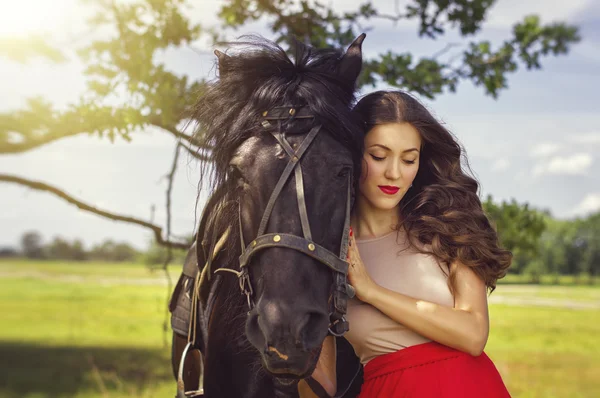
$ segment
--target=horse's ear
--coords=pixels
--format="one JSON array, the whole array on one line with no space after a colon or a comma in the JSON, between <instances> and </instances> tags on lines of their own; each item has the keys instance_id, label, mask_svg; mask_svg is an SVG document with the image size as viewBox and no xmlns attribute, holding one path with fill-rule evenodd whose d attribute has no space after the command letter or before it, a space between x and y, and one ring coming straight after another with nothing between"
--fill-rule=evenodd
<instances>
[{"instance_id":1,"label":"horse's ear","mask_svg":"<svg viewBox=\"0 0 600 398\"><path fill-rule=\"evenodd\" d=\"M220 51L215 49L214 53L217 57L218 58L219 72L221 75L226 69L226 64L229 58L229 56L224 53Z\"/></svg>"},{"instance_id":2,"label":"horse's ear","mask_svg":"<svg viewBox=\"0 0 600 398\"><path fill-rule=\"evenodd\" d=\"M357 79L362 67L362 44L367 34L363 33L357 37L349 47L346 52L343 56L340 62L339 74L349 80L353 82Z\"/></svg>"}]
</instances>

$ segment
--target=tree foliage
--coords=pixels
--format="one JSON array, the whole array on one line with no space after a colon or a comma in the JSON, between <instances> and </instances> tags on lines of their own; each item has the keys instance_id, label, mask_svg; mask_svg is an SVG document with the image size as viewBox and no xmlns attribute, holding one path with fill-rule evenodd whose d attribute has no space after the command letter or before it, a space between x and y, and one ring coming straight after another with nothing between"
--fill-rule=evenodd
<instances>
[{"instance_id":1,"label":"tree foliage","mask_svg":"<svg viewBox=\"0 0 600 398\"><path fill-rule=\"evenodd\" d=\"M95 245L89 250L86 249L83 241L79 239L69 240L59 236L54 236L49 243L43 245L43 240L41 234L36 231L30 231L23 234L21 239L22 245L22 255L28 258L42 260L88 261L89 260L113 262L135 261L140 258L140 254L136 249L126 242L116 242L111 239L107 239L103 242ZM148 252L152 251L153 244Z\"/></svg>"},{"instance_id":2,"label":"tree foliage","mask_svg":"<svg viewBox=\"0 0 600 398\"><path fill-rule=\"evenodd\" d=\"M39 259L44 257L43 248L42 237L38 232L34 231L29 231L24 234L21 239L21 248L24 255L28 258L35 259Z\"/></svg>"},{"instance_id":3,"label":"tree foliage","mask_svg":"<svg viewBox=\"0 0 600 398\"><path fill-rule=\"evenodd\" d=\"M397 53L395 48L372 59L366 59L360 85L382 82L413 91L432 99L446 90L455 91L460 80L469 80L484 87L484 93L496 97L507 85L507 75L517 70L520 63L529 69L540 69L542 56L566 54L570 46L580 40L577 27L562 23L542 24L538 16L529 16L514 25L511 36L496 47L488 41L474 41L470 39L480 31L495 0L412 0L403 10L391 15L379 12L374 1L366 1L354 12L339 12L319 1L295 0L230 0L225 2L219 13L220 25L204 28L185 17L189 2L182 0L141 0L123 3L101 0L90 0L89 4L97 10L89 23L90 27L100 32L108 32L109 38L97 39L77 52L86 66L87 92L66 110L58 110L41 98L30 99L25 109L0 114L0 153L22 152L64 137L85 133L130 140L132 133L152 127L173 135L193 147L198 143L179 129L189 117L189 107L202 91L204 82L169 72L165 64L157 61L157 55L169 48L190 48L203 35L211 34L215 41L224 40L226 34L252 21L265 20L278 42L290 45L294 37L311 45L345 47L360 33L372 29L368 24L381 21L418 20L418 36L438 40L450 29L457 29L465 39L462 51L451 54L446 51L416 60L409 52ZM18 46L29 49L28 56L15 54L5 38L0 53L23 62L33 54L42 54L58 61L64 60L58 51L52 54L50 45L37 36L30 46ZM16 44L26 44L24 38ZM448 55L448 60L442 60L442 55Z\"/></svg>"},{"instance_id":4,"label":"tree foliage","mask_svg":"<svg viewBox=\"0 0 600 398\"><path fill-rule=\"evenodd\" d=\"M374 25L408 20L418 22L417 35L423 39L440 40L450 30L457 31L463 39L461 43L445 46L437 53L419 59L400 46L366 60L359 84L372 86L382 82L390 86L403 88L432 99L446 91L454 92L462 81L469 81L483 88L483 94L497 97L508 85L508 76L520 67L539 70L543 58L549 55L563 55L580 39L577 27L561 22L545 24L535 15L516 21L510 34L501 44L474 40L484 25L495 0L411 0L391 14L379 10L380 1L365 1L355 11L339 12L321 0L226 0L218 13L217 25L201 26L187 17L188 7L195 3L184 0L139 0L124 2L105 0L87 0L88 5L95 10L88 27L98 34L96 39L78 50L77 54L85 65L87 88L84 94L65 109L59 109L44 98L30 98L23 109L0 113L0 154L22 153L64 138L82 134L131 140L133 134L153 129L170 135L184 148L201 160L210 155L210 148L201 148L197 138L186 134L183 128L191 117L190 107L203 91L206 82L173 73L159 58L168 49L194 49L194 43L204 36L210 36L215 43L232 36L238 28L258 20L266 22L276 40L286 46L293 45L293 38L315 46L345 47L360 33L372 30ZM536 218L529 218L528 209L517 209L517 204L508 204L498 210L489 201L488 206L509 246L524 253L531 251L540 228ZM37 55L59 62L65 61L66 57L45 38L0 39L0 55L22 63ZM73 198L52 185L0 174L0 180L51 191L60 197L73 203ZM113 213L98 210L78 200L76 206L108 218ZM513 216L524 223L518 227L527 229L508 233ZM136 220L138 224L162 233L160 228ZM588 249L586 256L596 258L595 249ZM597 243L582 237L589 246ZM120 221L131 222L131 218L119 217Z\"/></svg>"},{"instance_id":5,"label":"tree foliage","mask_svg":"<svg viewBox=\"0 0 600 398\"><path fill-rule=\"evenodd\" d=\"M513 270L518 269L520 263L529 263L539 255L540 243L541 236L546 228L546 216L537 210L531 209L527 203L523 204L519 204L516 200L504 201L499 204L494 203L493 198L489 195L487 199L483 204L484 209L495 225L502 246L509 250L513 253Z\"/></svg>"},{"instance_id":6,"label":"tree foliage","mask_svg":"<svg viewBox=\"0 0 600 398\"><path fill-rule=\"evenodd\" d=\"M587 276L596 277L600 274L600 212L584 217L572 220L559 220L552 217L549 213L530 208L528 204L520 204L513 200L499 204L494 203L490 195L483 204L486 211L495 224L502 245L513 252L513 264L510 269L510 273L528 275L533 282L539 282L541 276L546 274L559 275Z\"/></svg>"},{"instance_id":7,"label":"tree foliage","mask_svg":"<svg viewBox=\"0 0 600 398\"><path fill-rule=\"evenodd\" d=\"M349 44L359 33L373 29L368 24L383 21L417 20L419 25L418 34L422 38L439 39L450 29L456 29L465 40L462 51L450 55L446 51L416 60L409 52L399 53L391 49L373 59L366 60L360 83L374 85L379 82L413 91L431 99L447 90L454 92L460 80L471 80L475 85L483 87L485 94L497 97L501 90L508 87L507 76L522 64L528 69L539 69L541 56L567 54L570 45L580 40L577 28L563 23L542 24L539 17L533 14L514 24L510 37L495 47L488 40L476 41L469 39L479 33L495 0L413 0L408 2L403 10L399 10L394 14L381 13L376 7L377 2L366 1L354 12L337 12L323 2L302 0L230 0L221 10L219 16L227 27L237 28L251 21L268 20L269 27L280 43L292 44L293 37L318 47L329 46L342 47ZM441 55L449 55L445 60Z\"/></svg>"}]
</instances>

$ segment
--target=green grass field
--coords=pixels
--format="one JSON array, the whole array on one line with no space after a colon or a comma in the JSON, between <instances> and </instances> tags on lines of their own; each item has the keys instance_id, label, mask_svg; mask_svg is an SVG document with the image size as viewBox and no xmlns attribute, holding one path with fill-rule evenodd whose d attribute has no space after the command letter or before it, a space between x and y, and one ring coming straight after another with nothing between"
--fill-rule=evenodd
<instances>
[{"instance_id":1,"label":"green grass field","mask_svg":"<svg viewBox=\"0 0 600 398\"><path fill-rule=\"evenodd\" d=\"M135 264L69 263L46 262L38 263L16 260L0 260L0 397L15 398L70 397L172 397L176 386L171 376L169 347L162 332L167 294L166 277L161 271L150 272L144 266ZM571 302L600 304L600 287L500 285L493 295L513 299L550 298L556 306L538 306L491 304L492 329L486 351L496 364L514 397L600 397L600 307L577 310L567 308ZM174 281L179 273L179 267L174 267L170 272Z\"/></svg>"}]
</instances>

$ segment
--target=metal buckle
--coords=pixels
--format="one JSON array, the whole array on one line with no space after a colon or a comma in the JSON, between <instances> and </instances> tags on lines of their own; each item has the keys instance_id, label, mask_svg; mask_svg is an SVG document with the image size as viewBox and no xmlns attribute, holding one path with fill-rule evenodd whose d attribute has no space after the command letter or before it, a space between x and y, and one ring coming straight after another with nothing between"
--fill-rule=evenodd
<instances>
[{"instance_id":1,"label":"metal buckle","mask_svg":"<svg viewBox=\"0 0 600 398\"><path fill-rule=\"evenodd\" d=\"M330 334L336 337L342 337L345 333L345 332L349 330L347 320L346 320L344 315L343 315L339 318L335 320L329 325L328 330ZM339 329L340 325L342 327L342 331L340 333ZM333 313L329 316L331 317L334 315Z\"/></svg>"},{"instance_id":2,"label":"metal buckle","mask_svg":"<svg viewBox=\"0 0 600 398\"><path fill-rule=\"evenodd\" d=\"M252 286L249 275L248 269L245 266L240 273L239 278L239 286L242 293L246 295L249 308L251 309L254 307L251 298L254 292Z\"/></svg>"}]
</instances>

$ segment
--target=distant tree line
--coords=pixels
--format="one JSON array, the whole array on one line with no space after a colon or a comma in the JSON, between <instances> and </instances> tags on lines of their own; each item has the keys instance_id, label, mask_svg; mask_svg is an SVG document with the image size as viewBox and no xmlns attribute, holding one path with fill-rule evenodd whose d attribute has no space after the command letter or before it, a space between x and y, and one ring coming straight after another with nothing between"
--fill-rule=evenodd
<instances>
[{"instance_id":1,"label":"distant tree line","mask_svg":"<svg viewBox=\"0 0 600 398\"><path fill-rule=\"evenodd\" d=\"M489 196L483 205L491 220L495 223L502 245L513 252L513 263L508 273L528 276L530 282L539 282L542 275L554 275L557 279L561 275L568 275L580 277L589 277L590 282L600 275L600 211L585 217L568 220L559 220L553 217L549 212L532 209L526 204L520 204L513 200L496 205Z\"/></svg>"},{"instance_id":2,"label":"distant tree line","mask_svg":"<svg viewBox=\"0 0 600 398\"><path fill-rule=\"evenodd\" d=\"M145 251L141 251L126 242L116 242L111 239L107 239L103 242L86 249L82 241L78 239L70 241L58 236L53 237L50 242L45 243L41 234L36 231L28 231L22 235L20 248L0 248L0 257L24 257L37 260L93 261L120 262L142 262L148 265L158 265L164 263L168 255L168 249L153 242L149 246ZM186 253L182 250L173 249L171 263L182 263Z\"/></svg>"},{"instance_id":3,"label":"distant tree line","mask_svg":"<svg viewBox=\"0 0 600 398\"><path fill-rule=\"evenodd\" d=\"M585 276L592 280L600 275L600 212L581 218L569 220L559 220L551 216L549 212L531 208L528 204L521 204L514 200L495 203L490 195L483 203L484 208L498 232L501 244L513 253L513 263L508 273L528 276L529 282L539 282L542 275L559 275ZM69 241L56 236L48 243L44 243L41 235L33 230L22 236L20 250L12 248L0 248L0 256L22 256L33 259L81 261L142 262L148 265L157 265L164 264L168 256L168 249L151 241L146 251L139 251L126 242L116 242L109 239L86 250L80 240ZM182 264L187 251L173 249L171 263Z\"/></svg>"}]
</instances>

